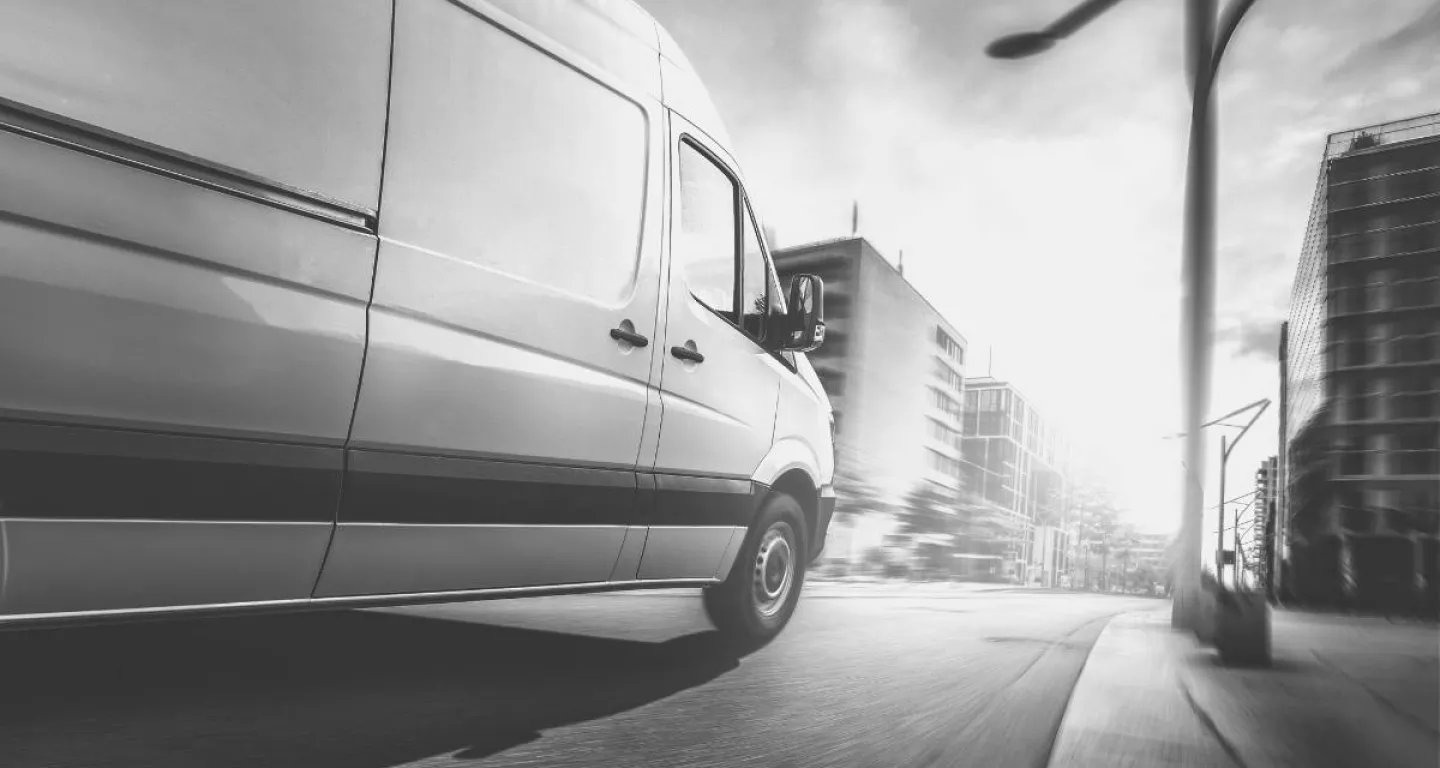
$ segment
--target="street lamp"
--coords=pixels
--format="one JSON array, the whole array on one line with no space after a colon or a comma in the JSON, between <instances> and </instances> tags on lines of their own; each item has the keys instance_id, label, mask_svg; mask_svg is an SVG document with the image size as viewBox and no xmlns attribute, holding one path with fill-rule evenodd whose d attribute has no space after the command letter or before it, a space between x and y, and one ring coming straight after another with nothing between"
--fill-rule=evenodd
<instances>
[{"instance_id":1,"label":"street lamp","mask_svg":"<svg viewBox=\"0 0 1440 768\"><path fill-rule=\"evenodd\" d=\"M1250 409L1258 409L1234 440L1228 444L1225 437L1221 437L1221 449L1219 483L1219 494L1220 504L1218 517L1216 573L1217 581L1223 584L1223 565L1225 518L1225 471L1229 457L1238 443L1270 405L1270 399L1263 399L1214 421L1218 422ZM1234 573L1234 585L1238 589L1240 585L1240 575L1238 559L1239 533L1237 529L1235 537L1237 556Z\"/></svg>"},{"instance_id":2,"label":"street lamp","mask_svg":"<svg viewBox=\"0 0 1440 768\"><path fill-rule=\"evenodd\" d=\"M1184 217L1183 282L1186 289L1182 337L1184 363L1185 461L1187 472L1203 478L1204 450L1201 423L1210 398L1215 285L1214 218L1215 186L1213 84L1221 58L1237 26L1255 0L1231 0L1216 28L1217 0L1186 0L1185 34L1192 99ZM1171 625L1191 629L1200 629L1198 588L1204 493L1198 481L1185 483L1184 505ZM1116 4L1120 0L1087 0L1044 29L1001 37L986 47L988 56L1012 60L1044 52Z\"/></svg>"},{"instance_id":3,"label":"street lamp","mask_svg":"<svg viewBox=\"0 0 1440 768\"><path fill-rule=\"evenodd\" d=\"M1223 582L1223 565L1225 518L1225 508L1231 502L1225 499L1225 472L1229 457L1240 440L1258 420L1272 402L1267 398L1263 398L1200 425L1201 429L1217 426L1237 428L1241 429L1240 434L1227 444L1227 438L1222 435L1220 444L1221 452L1219 472L1217 544L1215 565L1217 582ZM1227 423L1227 419L1258 408L1248 422L1242 425ZM1195 431L1166 436L1161 439L1187 438L1187 447ZM1235 582L1238 589L1239 583L1238 563ZM1238 551L1238 533L1236 539ZM1203 490L1200 495L1203 501Z\"/></svg>"}]
</instances>

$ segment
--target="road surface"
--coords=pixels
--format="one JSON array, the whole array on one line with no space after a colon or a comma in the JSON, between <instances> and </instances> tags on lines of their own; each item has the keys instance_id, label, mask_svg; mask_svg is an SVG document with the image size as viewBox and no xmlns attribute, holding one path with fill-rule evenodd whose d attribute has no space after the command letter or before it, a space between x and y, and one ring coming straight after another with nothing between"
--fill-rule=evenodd
<instances>
[{"instance_id":1,"label":"road surface","mask_svg":"<svg viewBox=\"0 0 1440 768\"><path fill-rule=\"evenodd\" d=\"M395 766L757 766L1043 766L1074 683L1090 647L1110 615L1155 604L1152 599L1036 592L975 592L935 597L807 596L788 630L770 646L738 659L716 643L695 593L591 595L425 607L0 634L0 764L8 768L266 766L377 768Z\"/></svg>"}]
</instances>

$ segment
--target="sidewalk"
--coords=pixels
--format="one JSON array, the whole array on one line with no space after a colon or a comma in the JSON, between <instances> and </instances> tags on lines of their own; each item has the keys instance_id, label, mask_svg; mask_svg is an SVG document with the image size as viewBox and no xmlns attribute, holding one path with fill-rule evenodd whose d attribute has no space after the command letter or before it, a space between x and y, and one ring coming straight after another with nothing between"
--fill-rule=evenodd
<instances>
[{"instance_id":1,"label":"sidewalk","mask_svg":"<svg viewBox=\"0 0 1440 768\"><path fill-rule=\"evenodd\" d=\"M863 597L872 598L923 598L968 595L999 592L1038 592L1042 590L1007 584L948 582L824 581L807 579L803 587L803 596L807 598ZM599 596L676 596L693 597L699 593L698 588L670 588L638 591L598 592Z\"/></svg>"},{"instance_id":2,"label":"sidewalk","mask_svg":"<svg viewBox=\"0 0 1440 768\"><path fill-rule=\"evenodd\" d=\"M1052 751L1051 766L1237 766L1241 768L1351 766L1434 768L1440 760L1440 633L1434 625L1395 625L1387 620L1272 612L1272 669L1238 669L1221 666L1213 649L1203 647L1190 635L1170 629L1169 606L1117 616L1104 630L1094 646L1074 690Z\"/></svg>"},{"instance_id":3,"label":"sidewalk","mask_svg":"<svg viewBox=\"0 0 1440 768\"><path fill-rule=\"evenodd\" d=\"M955 596L980 593L1030 591L1023 587L1011 584L974 582L961 582L855 581L828 581L807 579L803 593L805 597L921 597Z\"/></svg>"},{"instance_id":4,"label":"sidewalk","mask_svg":"<svg viewBox=\"0 0 1440 768\"><path fill-rule=\"evenodd\" d=\"M867 598L928 598L1003 593L1057 594L1079 596L1103 596L1164 599L1147 595L1127 595L1078 591L1059 588L1049 588L1000 583L970 582L913 582L901 580L845 580L824 580L807 578L803 588L803 595L808 598L862 597ZM699 587L594 593L601 596L636 596L694 597L698 592Z\"/></svg>"}]
</instances>

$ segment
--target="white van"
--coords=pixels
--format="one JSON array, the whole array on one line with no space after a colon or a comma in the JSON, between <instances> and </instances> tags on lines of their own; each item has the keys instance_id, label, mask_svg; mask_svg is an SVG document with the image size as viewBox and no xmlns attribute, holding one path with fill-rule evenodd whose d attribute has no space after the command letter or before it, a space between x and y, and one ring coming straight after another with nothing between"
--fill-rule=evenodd
<instances>
[{"instance_id":1,"label":"white van","mask_svg":"<svg viewBox=\"0 0 1440 768\"><path fill-rule=\"evenodd\" d=\"M743 642L764 642L789 621L808 565L821 551L833 506L833 423L827 398L804 354L823 340L821 281L800 275L783 297L740 171L708 95L671 39L637 6L622 0L9 0L0 6L0 627L195 612L359 606L663 586L702 586L715 625Z\"/></svg>"}]
</instances>

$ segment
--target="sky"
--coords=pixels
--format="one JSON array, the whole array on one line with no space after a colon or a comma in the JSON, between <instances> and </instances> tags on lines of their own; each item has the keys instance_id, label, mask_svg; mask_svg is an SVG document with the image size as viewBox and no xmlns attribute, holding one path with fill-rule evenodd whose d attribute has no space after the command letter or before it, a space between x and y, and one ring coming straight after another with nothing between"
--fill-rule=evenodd
<instances>
[{"instance_id":1,"label":"sky","mask_svg":"<svg viewBox=\"0 0 1440 768\"><path fill-rule=\"evenodd\" d=\"M1180 262L1182 196L1189 103L1184 67L1182 3L1162 0L1127 0L1044 55L1017 61L988 60L982 49L995 37L1042 26L1075 5L1069 0L639 0L675 38L708 86L730 133L752 195L781 247L850 233L852 201L859 201L859 231L893 262L904 252L906 276L968 339L967 375L992 375L1010 381L1069 435L1080 470L1105 485L1140 529L1170 531L1179 523L1180 442L1161 438L1180 431ZM1263 398L1276 401L1231 455L1228 488L1250 491L1258 462L1277 452L1278 366L1276 351L1327 133L1440 111L1440 0L1257 0L1230 44L1219 79L1216 106L1219 127L1217 327L1212 416ZM1218 486L1216 433L1205 488Z\"/></svg>"}]
</instances>

